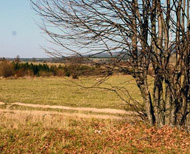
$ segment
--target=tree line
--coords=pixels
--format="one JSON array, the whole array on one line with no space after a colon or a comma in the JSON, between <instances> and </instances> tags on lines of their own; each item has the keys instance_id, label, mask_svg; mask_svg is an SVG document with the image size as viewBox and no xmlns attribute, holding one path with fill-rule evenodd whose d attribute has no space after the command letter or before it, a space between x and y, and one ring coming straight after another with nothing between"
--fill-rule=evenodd
<instances>
[{"instance_id":1,"label":"tree line","mask_svg":"<svg viewBox=\"0 0 190 154\"><path fill-rule=\"evenodd\" d=\"M99 67L92 66L73 63L65 65L66 64L60 65L57 66L57 65L42 63L44 64L39 63L39 64L24 62L20 62L16 60L11 62L5 59L1 61L0 62L0 76L3 77L7 78L8 77L20 77L29 76L33 77L38 76L36 77L43 76L41 77L50 76L65 76L70 77L70 76L75 79L76 79L80 76L84 76L95 75L101 74L103 71L103 69Z\"/></svg>"}]
</instances>

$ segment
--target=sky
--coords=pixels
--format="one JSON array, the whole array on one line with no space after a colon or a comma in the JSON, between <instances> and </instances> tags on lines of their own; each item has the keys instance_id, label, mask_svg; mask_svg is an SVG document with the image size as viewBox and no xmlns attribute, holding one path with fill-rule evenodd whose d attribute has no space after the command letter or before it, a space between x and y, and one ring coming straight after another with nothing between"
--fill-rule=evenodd
<instances>
[{"instance_id":1,"label":"sky","mask_svg":"<svg viewBox=\"0 0 190 154\"><path fill-rule=\"evenodd\" d=\"M48 57L48 56L41 47L42 46L49 46L48 42L44 38L45 36L40 29L36 23L40 23L40 18L32 8L29 0L0 0L0 57L13 58L14 58L18 55L22 58L44 58Z\"/></svg>"}]
</instances>

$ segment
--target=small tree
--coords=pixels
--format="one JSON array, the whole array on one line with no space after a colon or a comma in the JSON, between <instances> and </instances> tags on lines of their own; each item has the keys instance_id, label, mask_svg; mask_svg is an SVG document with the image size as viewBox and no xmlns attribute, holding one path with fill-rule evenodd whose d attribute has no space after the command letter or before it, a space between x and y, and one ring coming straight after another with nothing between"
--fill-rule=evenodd
<instances>
[{"instance_id":1,"label":"small tree","mask_svg":"<svg viewBox=\"0 0 190 154\"><path fill-rule=\"evenodd\" d=\"M71 51L80 56L87 53L91 53L91 56L101 53L107 52L112 58L112 63L109 63L109 70L113 70L116 68L133 76L140 91L143 99L143 105L132 103L127 103L136 109L140 109L141 116L147 118L150 124L160 126L164 125L179 126L187 126L189 118L190 104L190 37L189 0L112 0L37 0L37 2L32 1L34 8L45 21L42 30L48 34L55 43L64 48ZM151 67L153 71L153 81L154 79L153 92L148 84L148 71ZM127 63L128 67L124 67L118 64L123 61ZM58 29L54 31L51 26Z\"/></svg>"}]
</instances>

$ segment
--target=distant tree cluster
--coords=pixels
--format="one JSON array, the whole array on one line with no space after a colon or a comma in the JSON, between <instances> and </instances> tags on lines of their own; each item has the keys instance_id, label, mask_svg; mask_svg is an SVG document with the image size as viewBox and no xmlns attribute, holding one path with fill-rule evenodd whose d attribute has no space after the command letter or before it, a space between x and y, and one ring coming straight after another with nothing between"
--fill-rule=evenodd
<instances>
[{"instance_id":1,"label":"distant tree cluster","mask_svg":"<svg viewBox=\"0 0 190 154\"><path fill-rule=\"evenodd\" d=\"M97 67L75 63L74 62L66 65L61 65L45 64L47 63L41 64L30 63L26 62L24 63L17 60L13 61L12 62L5 59L2 59L0 62L0 76L3 77L7 78L8 77L19 77L32 76L30 77L41 76L43 77L48 76L70 76L75 79L76 79L80 76L99 75L105 72L104 71L102 68L101 68L97 66Z\"/></svg>"}]
</instances>

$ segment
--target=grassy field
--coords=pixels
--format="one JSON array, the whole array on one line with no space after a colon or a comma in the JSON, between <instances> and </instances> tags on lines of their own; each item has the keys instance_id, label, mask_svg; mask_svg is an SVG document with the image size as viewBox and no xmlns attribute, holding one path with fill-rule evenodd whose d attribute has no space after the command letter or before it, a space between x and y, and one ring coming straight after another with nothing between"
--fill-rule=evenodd
<instances>
[{"instance_id":1,"label":"grassy field","mask_svg":"<svg viewBox=\"0 0 190 154\"><path fill-rule=\"evenodd\" d=\"M82 78L79 80L73 80L69 78L63 78L53 77L51 78L31 78L23 79L25 78L15 79L0 79L0 100L7 103L20 102L25 103L42 104L59 105L79 107L89 107L104 108L108 108L123 109L125 106L125 102L121 101L121 100L114 92L100 89L88 88L83 88L78 86L77 84L84 86L91 86L98 82L99 78L95 77ZM112 86L119 86L119 87L123 86L128 89L131 95L136 99L141 100L140 94L135 84L133 79L129 76L120 75L116 76L116 75L111 77L105 82L100 86L109 88ZM127 95L122 95L127 99Z\"/></svg>"},{"instance_id":2,"label":"grassy field","mask_svg":"<svg viewBox=\"0 0 190 154\"><path fill-rule=\"evenodd\" d=\"M79 80L73 80L69 78L61 78L53 77L51 78L30 78L8 79L0 79L0 101L4 102L7 104L0 103L0 115L1 119L0 126L0 153L4 154L27 153L43 154L72 153L119 153L167 153L190 153L190 134L181 129L172 128L165 126L161 128L151 127L145 124L134 115L107 111L124 111L119 109L125 109L125 102L120 100L114 92L101 89L87 88L83 88L77 85L89 87L101 80L97 77L80 78ZM111 87L116 88L117 86L125 88L129 91L132 97L141 101L140 94L133 79L126 75L115 75L106 80L100 87L109 88ZM73 110L54 108L54 105L64 106L73 108ZM84 107L89 110L84 110L79 111L80 108L75 107ZM127 95L120 93L127 99ZM94 108L100 108L91 111ZM13 103L15 102L22 102L20 103ZM107 110L104 108L111 108ZM151 85L151 79L149 84ZM128 111L127 113L132 113Z\"/></svg>"}]
</instances>

